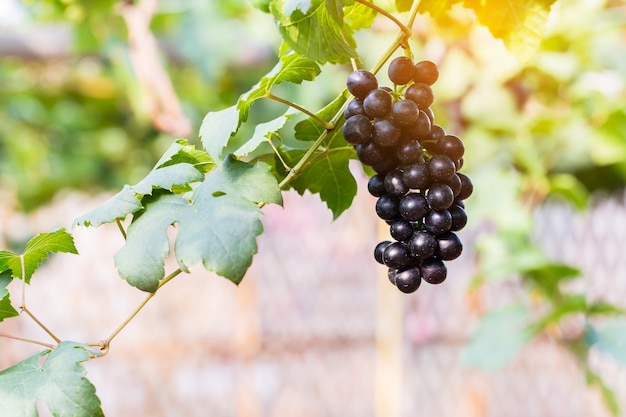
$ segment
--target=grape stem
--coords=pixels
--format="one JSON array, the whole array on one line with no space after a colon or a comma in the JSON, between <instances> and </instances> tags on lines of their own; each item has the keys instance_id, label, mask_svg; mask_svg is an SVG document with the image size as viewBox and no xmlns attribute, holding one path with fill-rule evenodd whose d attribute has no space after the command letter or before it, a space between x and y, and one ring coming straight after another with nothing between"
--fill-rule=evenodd
<instances>
[{"instance_id":1,"label":"grape stem","mask_svg":"<svg viewBox=\"0 0 626 417\"><path fill-rule=\"evenodd\" d=\"M146 297L131 313L112 333L109 337L104 340L97 343L92 343L88 345L99 347L102 352L102 356L106 355L109 350L111 342L135 317L156 294L161 287L162 287L181 273L183 271L179 268L168 275L158 283L157 289L153 292L148 294Z\"/></svg>"},{"instance_id":2,"label":"grape stem","mask_svg":"<svg viewBox=\"0 0 626 417\"><path fill-rule=\"evenodd\" d=\"M383 9L370 2L363 0L356 0L356 2L360 3L374 10L378 13L386 17L391 20L397 25L398 25L402 32L406 35L404 39L411 37L411 30L410 28L406 26L395 17Z\"/></svg>"},{"instance_id":3,"label":"grape stem","mask_svg":"<svg viewBox=\"0 0 626 417\"><path fill-rule=\"evenodd\" d=\"M116 219L116 223L118 227L118 228L122 235L124 239L125 241L127 237L126 231L125 231L120 219L118 218Z\"/></svg>"},{"instance_id":4,"label":"grape stem","mask_svg":"<svg viewBox=\"0 0 626 417\"><path fill-rule=\"evenodd\" d=\"M15 336L8 334L4 333L0 333L0 337L16 340L24 342L29 343L40 345L46 347L50 349L55 349L56 346L54 345L39 341L31 339Z\"/></svg>"},{"instance_id":5,"label":"grape stem","mask_svg":"<svg viewBox=\"0 0 626 417\"><path fill-rule=\"evenodd\" d=\"M407 39L411 36L411 30L409 29L413 24L417 15L417 12L420 1L414 1L411 7L409 18L407 26L401 25L406 31L402 30L392 45L386 51L370 71L375 75L391 57L395 53L397 49L406 44ZM285 178L279 184L279 188L284 190L286 186L298 177L303 169L309 162L313 155L335 129L326 128L315 141L312 145L298 162L289 172ZM330 121L333 126L337 126L343 116L345 103L335 114ZM350 95L346 87L339 96L344 96L346 103ZM368 6L373 6L372 4L361 0L356 0Z\"/></svg>"},{"instance_id":6,"label":"grape stem","mask_svg":"<svg viewBox=\"0 0 626 417\"><path fill-rule=\"evenodd\" d=\"M325 129L330 130L334 129L334 124L328 122L304 108L292 102L276 96L268 92L265 95L265 97L289 106L309 116L317 121L324 126Z\"/></svg>"}]
</instances>

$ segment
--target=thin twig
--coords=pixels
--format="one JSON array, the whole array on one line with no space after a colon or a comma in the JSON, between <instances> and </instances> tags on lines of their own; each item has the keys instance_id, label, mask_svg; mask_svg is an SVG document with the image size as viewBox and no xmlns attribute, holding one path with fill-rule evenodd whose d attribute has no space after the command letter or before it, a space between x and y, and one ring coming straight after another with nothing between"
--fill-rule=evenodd
<instances>
[{"instance_id":1,"label":"thin twig","mask_svg":"<svg viewBox=\"0 0 626 417\"><path fill-rule=\"evenodd\" d=\"M117 223L118 228L123 236L124 240L126 240L127 236L126 231L125 231L120 219L118 217L116 220L116 225Z\"/></svg>"},{"instance_id":2,"label":"thin twig","mask_svg":"<svg viewBox=\"0 0 626 417\"><path fill-rule=\"evenodd\" d=\"M25 313L41 328L54 340L58 343L62 341L47 328L26 306L26 301L25 297L26 287L25 289L26 282L26 278L25 263L24 254L20 254L20 260L22 272L22 303L20 309Z\"/></svg>"},{"instance_id":3,"label":"thin twig","mask_svg":"<svg viewBox=\"0 0 626 417\"><path fill-rule=\"evenodd\" d=\"M275 96L269 92L265 93L265 97L281 103L289 106L297 110L298 110L314 119L324 126L325 129L330 130L334 129L334 124L327 122L311 112L304 108L294 103L276 96Z\"/></svg>"},{"instance_id":4,"label":"thin twig","mask_svg":"<svg viewBox=\"0 0 626 417\"><path fill-rule=\"evenodd\" d=\"M40 345L46 347L50 349L54 349L57 347L54 345L43 342L31 339L15 336L4 333L0 333L0 337L12 339L24 342Z\"/></svg>"}]
</instances>

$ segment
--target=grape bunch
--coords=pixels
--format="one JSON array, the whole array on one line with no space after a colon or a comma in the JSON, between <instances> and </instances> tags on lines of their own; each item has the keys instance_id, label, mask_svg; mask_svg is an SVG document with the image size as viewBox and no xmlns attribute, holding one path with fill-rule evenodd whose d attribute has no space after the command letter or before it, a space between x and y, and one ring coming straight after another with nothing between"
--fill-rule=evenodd
<instances>
[{"instance_id":1,"label":"grape bunch","mask_svg":"<svg viewBox=\"0 0 626 417\"><path fill-rule=\"evenodd\" d=\"M393 59L388 68L388 75L395 88L380 87L374 74L365 70L355 70L347 77L347 88L354 97L348 104L344 112L345 122L341 131L346 141L354 146L359 160L377 173L368 180L368 192L376 198L376 214L389 225L391 239L380 242L374 249L374 260L388 267L388 279L404 293L411 293L417 290L423 280L432 284L442 283L447 277L447 268L444 262L457 258L462 253L462 243L456 233L467 224L464 200L472 194L473 186L469 177L459 171L463 165L464 145L459 137L446 133L442 127L434 123L434 114L430 107L435 99L431 87L439 77L438 67L430 61L413 62L409 57L402 56Z\"/></svg>"}]
</instances>

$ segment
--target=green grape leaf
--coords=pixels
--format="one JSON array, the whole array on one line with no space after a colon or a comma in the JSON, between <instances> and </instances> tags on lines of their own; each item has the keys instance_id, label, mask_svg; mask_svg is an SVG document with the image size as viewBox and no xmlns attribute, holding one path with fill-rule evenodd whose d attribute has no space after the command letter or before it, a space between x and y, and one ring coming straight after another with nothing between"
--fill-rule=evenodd
<instances>
[{"instance_id":1,"label":"green grape leaf","mask_svg":"<svg viewBox=\"0 0 626 417\"><path fill-rule=\"evenodd\" d=\"M286 14L290 16L295 10L299 10L303 13L307 13L311 6L311 0L284 0L284 9Z\"/></svg>"},{"instance_id":2,"label":"green grape leaf","mask_svg":"<svg viewBox=\"0 0 626 417\"><path fill-rule=\"evenodd\" d=\"M528 329L530 318L530 313L526 307L514 305L490 312L482 318L465 347L462 357L462 362L467 366L476 367L487 370L495 370L512 359L522 346L531 339L532 333Z\"/></svg>"},{"instance_id":3,"label":"green grape leaf","mask_svg":"<svg viewBox=\"0 0 626 417\"><path fill-rule=\"evenodd\" d=\"M267 164L259 162L253 165L228 157L222 164L208 175L205 181L195 189L190 201L171 194L164 194L148 199L144 209L137 215L128 229L125 245L115 254L115 262L120 276L136 287L144 291L153 292L157 289L159 281L164 277L164 262L169 253L167 230L170 226L176 224L178 228L174 248L176 259L184 271L199 264L236 283L241 281L257 250L256 238L263 230L260 220L259 202L282 204L282 198L278 185Z\"/></svg>"},{"instance_id":4,"label":"green grape leaf","mask_svg":"<svg viewBox=\"0 0 626 417\"><path fill-rule=\"evenodd\" d=\"M508 50L522 62L528 61L537 50L543 37L551 6L557 0L510 0L506 1L494 0L424 0L420 3L419 12L429 12L433 17L437 18L447 11L456 3L463 3L465 7L473 9L478 19L479 23L487 27L494 37L502 39Z\"/></svg>"},{"instance_id":5,"label":"green grape leaf","mask_svg":"<svg viewBox=\"0 0 626 417\"><path fill-rule=\"evenodd\" d=\"M319 137L325 130L324 126L319 123L316 119L310 117L297 123L294 129L294 135L296 139L303 141L316 141ZM340 110L346 101L345 95L341 95L332 102L319 111L316 115L323 120L330 121L335 114ZM340 131L340 126L336 126L335 129L336 132Z\"/></svg>"},{"instance_id":6,"label":"green grape leaf","mask_svg":"<svg viewBox=\"0 0 626 417\"><path fill-rule=\"evenodd\" d=\"M293 10L287 9L285 3L281 0L273 0L270 4L270 10L279 27L281 35L290 48L312 60L322 63L328 62L335 63L347 62L351 57L356 58L356 53L354 46L354 42L350 34L351 30L345 30L342 35L342 28L349 26L342 21L337 21L338 15L337 10L345 4L343 0L313 0L310 8L305 13L298 9Z\"/></svg>"},{"instance_id":7,"label":"green grape leaf","mask_svg":"<svg viewBox=\"0 0 626 417\"><path fill-rule=\"evenodd\" d=\"M6 270L0 273L0 322L7 318L18 316L19 314L11 304L10 295L7 286L13 279L9 270Z\"/></svg>"},{"instance_id":8,"label":"green grape leaf","mask_svg":"<svg viewBox=\"0 0 626 417\"><path fill-rule=\"evenodd\" d=\"M395 0L395 6L399 13L400 12L405 12L409 10L414 0ZM439 2L442 3L444 2Z\"/></svg>"},{"instance_id":9,"label":"green grape leaf","mask_svg":"<svg viewBox=\"0 0 626 417\"><path fill-rule=\"evenodd\" d=\"M91 382L85 378L86 371L81 362L87 361L93 353L86 345L67 341L60 343L53 351L47 350L34 355L0 372L0 404L2 404L2 415L14 417L38 417L37 400L43 400L51 414L57 417L93 417L104 416L95 388Z\"/></svg>"},{"instance_id":10,"label":"green grape leaf","mask_svg":"<svg viewBox=\"0 0 626 417\"><path fill-rule=\"evenodd\" d=\"M24 278L26 283L30 283L30 279L36 270L44 260L48 258L49 253L69 253L78 254L71 234L67 233L65 229L61 228L54 231L39 234L31 239L26 245L25 250L21 256L7 251L0 251L0 273L11 269L13 278L20 279ZM25 271L23 274L21 257L22 255Z\"/></svg>"},{"instance_id":11,"label":"green grape leaf","mask_svg":"<svg viewBox=\"0 0 626 417\"><path fill-rule=\"evenodd\" d=\"M239 112L239 119L243 122L247 121L250 107L256 100L267 96L273 86L285 82L296 84L300 84L304 81L313 81L321 72L319 65L315 62L298 53L290 52L285 54L281 55L279 62L256 84L247 92L240 97L237 104L237 108Z\"/></svg>"},{"instance_id":12,"label":"green grape leaf","mask_svg":"<svg viewBox=\"0 0 626 417\"><path fill-rule=\"evenodd\" d=\"M333 148L319 153L312 158L313 162L304 169L299 177L291 183L290 187L294 189L301 195L307 190L315 194L319 194L321 200L324 201L333 214L333 218L337 219L352 203L357 191L357 184L349 168L349 160L354 157L354 150L350 147ZM288 164L302 156L303 151L288 153Z\"/></svg>"},{"instance_id":13,"label":"green grape leaf","mask_svg":"<svg viewBox=\"0 0 626 417\"><path fill-rule=\"evenodd\" d=\"M344 11L344 20L350 25L346 25L346 28L349 28L351 32L355 32L359 30L369 28L373 23L377 14L375 10L361 3L355 2L351 5L348 6L347 1Z\"/></svg>"},{"instance_id":14,"label":"green grape leaf","mask_svg":"<svg viewBox=\"0 0 626 417\"><path fill-rule=\"evenodd\" d=\"M200 128L200 134L203 147L211 158L215 161L221 160L222 152L228 143L230 139L238 130L242 122L248 119L240 117L240 112L236 104L220 111L213 112L209 112L204 118Z\"/></svg>"},{"instance_id":15,"label":"green grape leaf","mask_svg":"<svg viewBox=\"0 0 626 417\"><path fill-rule=\"evenodd\" d=\"M214 163L204 152L196 150L194 146L188 146L184 140L179 140L172 144L145 178L134 185L125 185L121 191L101 205L86 214L75 219L72 226L80 225L97 227L105 223L110 223L118 219L123 219L129 214L134 213L142 208L141 198L152 193L154 189L163 189L175 192L190 191L190 183L204 180L204 173L209 171L214 167Z\"/></svg>"},{"instance_id":16,"label":"green grape leaf","mask_svg":"<svg viewBox=\"0 0 626 417\"><path fill-rule=\"evenodd\" d=\"M255 127L252 137L249 139L234 152L232 153L236 156L246 156L255 150L264 142L268 141L271 133L275 132L282 128L291 115L292 113L290 109L288 112L274 119L264 123L258 123Z\"/></svg>"}]
</instances>

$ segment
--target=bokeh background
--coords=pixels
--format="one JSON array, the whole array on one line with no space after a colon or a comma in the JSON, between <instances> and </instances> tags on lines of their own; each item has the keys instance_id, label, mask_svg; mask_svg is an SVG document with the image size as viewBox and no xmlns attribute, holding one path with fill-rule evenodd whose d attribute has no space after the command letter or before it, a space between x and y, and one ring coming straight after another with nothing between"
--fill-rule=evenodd
<instances>
[{"instance_id":1,"label":"bokeh background","mask_svg":"<svg viewBox=\"0 0 626 417\"><path fill-rule=\"evenodd\" d=\"M114 341L108 356L85 364L108 416L377 416L609 417L616 404L626 409L626 326L620 315L590 315L584 306L604 302L626 308L626 3L614 0L560 0L554 5L540 50L529 62L520 63L477 22L471 12L458 7L439 21L420 15L414 27L413 54L437 62L442 76L435 85L437 122L466 141L465 171L473 180L476 192L466 203L471 222L460 234L465 246L463 256L449 264L449 278L440 286L423 285L414 295L402 295L387 282L385 269L373 261L372 248L389 233L374 215L374 199L366 193L367 178L357 163L352 168L360 189L352 207L336 221L317 196L286 193L284 207L264 207L264 233L259 239L259 252L241 286L200 270L173 280ZM142 178L173 140L183 137L199 146L198 130L205 113L230 106L274 65L280 40L270 16L251 7L247 1L33 1L0 1L0 247L16 250L33 235L59 227L70 227L74 218L97 206L121 188ZM72 229L80 255L56 255L38 272L27 292L28 306L63 339L94 342L106 337L145 296L118 278L111 258L123 241L115 225L96 229ZM349 66L328 67L316 81L292 88L282 86L281 94L316 111L342 91ZM397 28L383 18L357 36L364 65L372 65L396 36ZM0 369L38 352L39 347L0 337ZM41 339L46 335L24 316L0 323L0 332ZM533 339L525 338L524 325L547 314L553 317ZM253 122L267 120L273 108L259 103L251 114ZM548 294L538 282L556 282L558 290ZM575 279L562 278L569 269L581 272ZM12 285L11 293L17 301L21 289Z\"/></svg>"}]
</instances>

